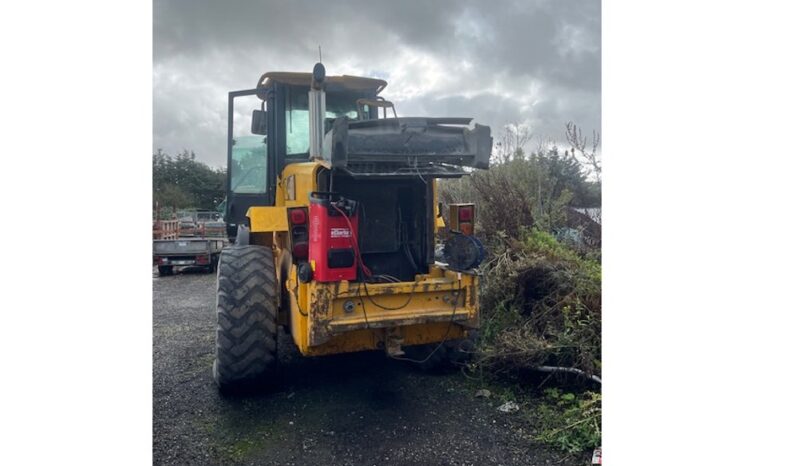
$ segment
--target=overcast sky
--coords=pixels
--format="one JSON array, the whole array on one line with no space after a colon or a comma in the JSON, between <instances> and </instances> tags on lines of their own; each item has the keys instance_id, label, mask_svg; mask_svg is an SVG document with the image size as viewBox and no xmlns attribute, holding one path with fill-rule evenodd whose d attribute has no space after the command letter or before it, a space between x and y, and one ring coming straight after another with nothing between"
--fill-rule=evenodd
<instances>
[{"instance_id":1,"label":"overcast sky","mask_svg":"<svg viewBox=\"0 0 798 466\"><path fill-rule=\"evenodd\" d=\"M154 120L153 148L175 153L183 149L194 150L200 160L217 167L225 164L227 91L252 88L265 71L310 71L318 58L318 44L322 46L323 59L328 75L350 74L383 78L389 83L381 95L395 103L400 116L463 116L491 126L496 139L505 124L516 122L528 124L536 136L562 140L565 121L572 120L587 132L600 129L601 57L600 4L599 0L451 1L276 1L156 0L154 4L154 52L153 75Z\"/></svg>"}]
</instances>

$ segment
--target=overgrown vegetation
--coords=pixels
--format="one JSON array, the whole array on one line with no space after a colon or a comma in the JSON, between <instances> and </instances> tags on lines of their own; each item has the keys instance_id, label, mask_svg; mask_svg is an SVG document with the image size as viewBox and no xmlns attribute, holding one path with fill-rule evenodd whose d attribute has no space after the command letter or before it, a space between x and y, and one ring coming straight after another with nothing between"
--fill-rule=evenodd
<instances>
[{"instance_id":1,"label":"overgrown vegetation","mask_svg":"<svg viewBox=\"0 0 798 466\"><path fill-rule=\"evenodd\" d=\"M556 388L545 389L546 403L537 404L536 414L542 429L538 439L544 442L553 444L570 453L576 453L599 446L601 442L601 395L594 392L585 392L578 394L562 391Z\"/></svg>"},{"instance_id":2,"label":"overgrown vegetation","mask_svg":"<svg viewBox=\"0 0 798 466\"><path fill-rule=\"evenodd\" d=\"M597 151L598 135L594 135L593 149L586 148L586 140L575 125L568 124L566 136L572 147L566 151L541 143L536 150L526 154L522 146L530 139L528 131L517 126L509 126L498 144L490 171L476 171L469 177L442 183L441 198L444 202L475 202L477 206L477 234L485 244L489 254L482 266L481 295L482 335L473 366L480 374L499 380L518 380L518 375L541 370L541 366L578 369L588 376L601 376L601 302L600 225L587 219L590 229L573 219L583 217L575 214L574 208L601 207L600 163ZM585 382L578 393L564 393L556 388L537 394L541 399L535 412L540 434L538 440L556 445L569 452L576 452L600 445L600 394L585 390L593 384ZM549 373L543 383L526 387L530 393L547 384L567 379L562 375ZM589 241L557 241L563 230ZM572 385L575 376L571 374L568 379Z\"/></svg>"},{"instance_id":3,"label":"overgrown vegetation","mask_svg":"<svg viewBox=\"0 0 798 466\"><path fill-rule=\"evenodd\" d=\"M600 373L601 276L599 264L595 260L581 257L558 242L548 233L533 228L522 231L522 241L498 243L492 259L484 267L482 299L481 304L484 332L481 351L477 359L478 364L496 374L521 370L530 370L542 365L577 368L589 374Z\"/></svg>"},{"instance_id":4,"label":"overgrown vegetation","mask_svg":"<svg viewBox=\"0 0 798 466\"><path fill-rule=\"evenodd\" d=\"M186 208L191 207L203 210L214 210L225 197L226 170L213 168L201 162L197 161L194 153L186 150L174 157L159 150L153 156L153 201L158 203L162 207Z\"/></svg>"}]
</instances>

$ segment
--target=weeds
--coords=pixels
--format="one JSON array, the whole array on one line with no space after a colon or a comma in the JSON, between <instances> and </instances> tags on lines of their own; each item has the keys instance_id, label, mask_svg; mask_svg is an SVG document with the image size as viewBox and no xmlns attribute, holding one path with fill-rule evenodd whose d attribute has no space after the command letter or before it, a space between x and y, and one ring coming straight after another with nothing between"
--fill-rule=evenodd
<instances>
[{"instance_id":1,"label":"weeds","mask_svg":"<svg viewBox=\"0 0 798 466\"><path fill-rule=\"evenodd\" d=\"M537 440L554 445L570 453L576 453L600 446L601 442L601 395L594 392L585 392L581 394L565 393L555 387L545 390L547 402L537 405L537 415L542 430Z\"/></svg>"}]
</instances>

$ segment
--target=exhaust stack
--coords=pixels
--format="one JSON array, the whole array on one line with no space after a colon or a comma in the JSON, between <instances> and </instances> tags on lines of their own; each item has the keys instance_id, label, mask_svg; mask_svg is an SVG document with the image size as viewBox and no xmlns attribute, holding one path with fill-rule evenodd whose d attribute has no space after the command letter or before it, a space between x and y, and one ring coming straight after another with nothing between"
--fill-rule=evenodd
<instances>
[{"instance_id":1,"label":"exhaust stack","mask_svg":"<svg viewBox=\"0 0 798 466\"><path fill-rule=\"evenodd\" d=\"M309 131L310 135L309 150L311 159L321 159L324 136L324 120L326 113L326 99L324 89L324 82L326 70L322 63L317 63L313 68L311 88L309 92Z\"/></svg>"}]
</instances>

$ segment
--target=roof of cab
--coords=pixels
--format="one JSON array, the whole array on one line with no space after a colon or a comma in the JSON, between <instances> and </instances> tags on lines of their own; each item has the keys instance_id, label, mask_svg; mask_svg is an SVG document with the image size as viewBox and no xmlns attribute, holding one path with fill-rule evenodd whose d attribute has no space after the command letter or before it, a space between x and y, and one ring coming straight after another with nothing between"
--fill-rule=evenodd
<instances>
[{"instance_id":1,"label":"roof of cab","mask_svg":"<svg viewBox=\"0 0 798 466\"><path fill-rule=\"evenodd\" d=\"M345 75L341 76L329 76L325 77L325 83L338 85L347 89L368 91L373 89L377 95L387 86L387 82L381 79ZM258 89L267 87L273 82L282 83L292 85L301 85L310 87L312 78L312 73L292 72L267 72L262 75L258 81L257 86Z\"/></svg>"}]
</instances>

